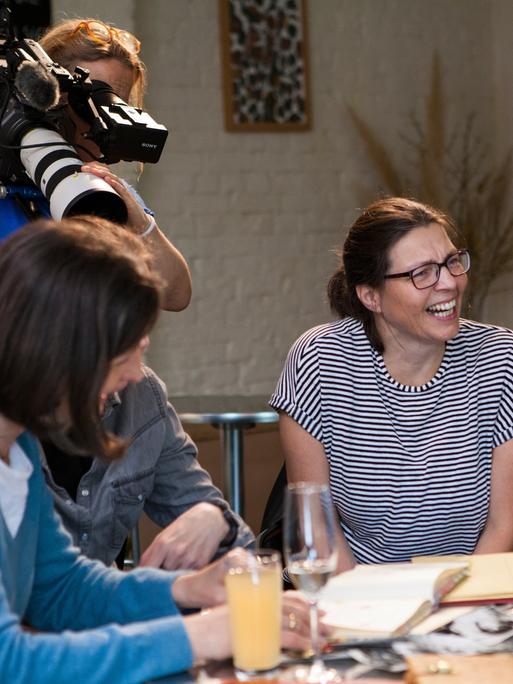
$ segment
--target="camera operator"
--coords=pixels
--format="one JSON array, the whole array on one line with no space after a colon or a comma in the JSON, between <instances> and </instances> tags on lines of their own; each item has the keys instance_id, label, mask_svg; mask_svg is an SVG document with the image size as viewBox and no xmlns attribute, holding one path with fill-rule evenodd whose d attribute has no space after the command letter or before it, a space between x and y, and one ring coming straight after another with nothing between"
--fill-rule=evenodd
<instances>
[{"instance_id":1,"label":"camera operator","mask_svg":"<svg viewBox=\"0 0 513 684\"><path fill-rule=\"evenodd\" d=\"M110 564L117 557L121 565L128 533L134 528L143 509L163 530L142 557L143 564L170 569L200 567L232 547L245 545L253 540L253 535L242 519L233 513L206 471L198 464L196 447L182 427L174 409L167 401L167 390L158 377L148 368L144 368L142 381L106 399L103 426L110 431L131 441L126 453L119 461L107 463L98 458L72 457L50 441L44 444L46 459L43 468L57 508L67 529L84 554ZM141 107L146 82L144 66L139 57L140 42L130 33L93 19L64 20L49 30L38 42L50 58L72 73L77 65L89 70L91 79L108 83L116 94L131 105ZM140 237L151 249L155 268L167 283L163 308L178 310L188 306L191 290L189 272L184 258L166 238L146 212L138 195L106 166L93 161L80 146L77 151L84 163L82 169L102 177L124 200L128 209L128 229ZM69 106L69 141L87 148L93 157L100 157L100 151L92 141L82 138L89 125Z\"/></svg>"},{"instance_id":2,"label":"camera operator","mask_svg":"<svg viewBox=\"0 0 513 684\"><path fill-rule=\"evenodd\" d=\"M107 25L100 21L90 19L62 21L43 35L39 42L50 58L73 73L76 65L88 69L91 80L99 80L109 84L117 95L133 106L142 107L144 90L146 85L145 68L139 56L140 43L131 33ZM126 227L134 233L142 236L153 255L156 270L164 279L167 285L164 295L163 309L177 311L186 308L190 300L191 292L190 274L184 258L160 230L153 217L144 211L144 205L131 188L114 174L108 167L92 160L101 156L100 149L91 141L82 136L89 128L89 124L81 119L69 106L70 130L70 142L81 145L76 149L84 164L83 170L102 177L124 200L128 210L128 220ZM90 152L89 157L83 147L88 148Z\"/></svg>"}]
</instances>

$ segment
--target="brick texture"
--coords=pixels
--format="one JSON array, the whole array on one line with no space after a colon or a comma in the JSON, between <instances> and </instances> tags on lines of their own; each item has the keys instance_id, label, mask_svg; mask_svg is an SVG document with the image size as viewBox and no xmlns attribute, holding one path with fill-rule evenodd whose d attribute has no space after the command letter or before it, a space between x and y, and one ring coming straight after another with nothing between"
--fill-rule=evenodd
<instances>
[{"instance_id":1,"label":"brick texture","mask_svg":"<svg viewBox=\"0 0 513 684\"><path fill-rule=\"evenodd\" d=\"M146 167L138 188L148 204L155 210L159 223L187 258L193 275L194 298L187 312L163 314L153 337L148 361L168 384L171 394L212 393L267 393L272 390L291 342L305 329L330 318L325 299L325 283L336 262L332 250L342 242L346 227L357 213L359 190L377 194L380 187L348 118L346 104L351 104L391 143L406 128L409 112L423 107L433 51L438 49L443 65L447 101L456 120L473 110L484 130L494 130L500 121L511 129L512 79L507 80L508 95L499 95L495 77L510 77L512 60L509 33L512 12L506 0L310 0L308 16L313 130L302 133L232 133L224 132L217 4L214 0L135 0L109 3L109 18L133 29L143 42L143 57L149 69L150 85L146 103L149 111L170 128L170 136L160 164ZM88 0L87 12L103 16L103 2ZM76 2L58 1L54 7L78 14ZM505 310L503 293L501 315L513 316Z\"/></svg>"}]
</instances>

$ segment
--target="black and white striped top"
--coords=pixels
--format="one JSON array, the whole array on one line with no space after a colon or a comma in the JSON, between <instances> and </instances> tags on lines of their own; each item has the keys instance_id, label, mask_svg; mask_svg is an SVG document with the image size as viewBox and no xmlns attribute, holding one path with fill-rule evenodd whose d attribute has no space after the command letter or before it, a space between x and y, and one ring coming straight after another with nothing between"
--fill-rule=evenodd
<instances>
[{"instance_id":1,"label":"black and white striped top","mask_svg":"<svg viewBox=\"0 0 513 684\"><path fill-rule=\"evenodd\" d=\"M388 373L381 355L372 348L359 322L346 318L308 330L294 343L270 404L275 408L284 411L323 445L329 464L332 495L340 516L342 528L357 560L364 563L408 560L413 555L472 553L486 521L489 502L492 449L513 438L513 331L463 320L459 334L447 343L443 361L435 376L423 386L406 386L395 381Z\"/></svg>"}]
</instances>

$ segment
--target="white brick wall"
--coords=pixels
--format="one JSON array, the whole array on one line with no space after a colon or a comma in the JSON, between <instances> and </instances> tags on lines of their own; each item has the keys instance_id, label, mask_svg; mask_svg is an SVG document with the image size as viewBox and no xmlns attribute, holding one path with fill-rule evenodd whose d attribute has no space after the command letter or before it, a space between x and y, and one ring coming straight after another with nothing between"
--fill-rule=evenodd
<instances>
[{"instance_id":1,"label":"white brick wall","mask_svg":"<svg viewBox=\"0 0 513 684\"><path fill-rule=\"evenodd\" d=\"M108 4L99 0L52 0L52 9L53 21L61 20L65 18L84 17L94 17L103 19L105 21L114 23L128 30L134 30L134 22L135 0L110 0Z\"/></svg>"},{"instance_id":2,"label":"white brick wall","mask_svg":"<svg viewBox=\"0 0 513 684\"><path fill-rule=\"evenodd\" d=\"M307 133L265 134L224 132L223 125L217 4L214 0L134 0L109 4L109 18L134 28L142 43L151 81L146 105L151 113L170 128L170 137L159 166L145 169L140 185L142 195L189 262L193 277L194 297L187 312L163 315L153 338L149 361L167 382L171 393L267 393L273 388L289 346L301 331L330 317L324 294L326 280L335 263L331 250L340 243L357 207L355 188L377 184L348 119L344 103L350 103L392 142L406 123L408 112L423 107L433 49L441 55L448 98L456 121L472 108L483 126L493 130L501 107L505 140L510 133L512 104L494 91L494 75L511 75L511 60L499 58L511 52L509 33L511 11L505 0L309 0L310 67L314 129ZM102 15L102 2L89 0L86 11ZM54 6L77 8L76 2L60 0ZM513 93L511 77L506 86Z\"/></svg>"}]
</instances>

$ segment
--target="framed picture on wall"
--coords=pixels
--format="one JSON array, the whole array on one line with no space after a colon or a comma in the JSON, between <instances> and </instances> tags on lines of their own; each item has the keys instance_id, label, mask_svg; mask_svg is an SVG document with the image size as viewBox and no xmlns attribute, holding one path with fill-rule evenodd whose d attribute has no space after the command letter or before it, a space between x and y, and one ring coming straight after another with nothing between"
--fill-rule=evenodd
<instances>
[{"instance_id":1,"label":"framed picture on wall","mask_svg":"<svg viewBox=\"0 0 513 684\"><path fill-rule=\"evenodd\" d=\"M225 128L230 131L301 131L311 128L311 116L309 102L307 51L306 0L219 0L220 27L223 77Z\"/></svg>"}]
</instances>

